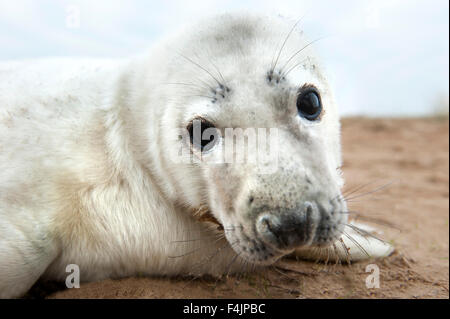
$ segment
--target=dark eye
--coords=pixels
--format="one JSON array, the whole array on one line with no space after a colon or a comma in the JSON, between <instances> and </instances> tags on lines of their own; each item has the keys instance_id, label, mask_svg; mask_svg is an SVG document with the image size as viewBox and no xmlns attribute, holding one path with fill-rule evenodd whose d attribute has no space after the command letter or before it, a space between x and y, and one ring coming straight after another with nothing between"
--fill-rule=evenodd
<instances>
[{"instance_id":1,"label":"dark eye","mask_svg":"<svg viewBox=\"0 0 450 319\"><path fill-rule=\"evenodd\" d=\"M189 132L190 137L190 141L192 145L203 152L206 152L210 150L215 146L219 139L219 132L212 123L202 118L196 118L190 122L187 128Z\"/></svg>"},{"instance_id":2,"label":"dark eye","mask_svg":"<svg viewBox=\"0 0 450 319\"><path fill-rule=\"evenodd\" d=\"M318 93L317 89L313 88L312 86L301 91L297 99L297 107L299 115L311 121L316 120L322 112L322 105L319 93Z\"/></svg>"}]
</instances>

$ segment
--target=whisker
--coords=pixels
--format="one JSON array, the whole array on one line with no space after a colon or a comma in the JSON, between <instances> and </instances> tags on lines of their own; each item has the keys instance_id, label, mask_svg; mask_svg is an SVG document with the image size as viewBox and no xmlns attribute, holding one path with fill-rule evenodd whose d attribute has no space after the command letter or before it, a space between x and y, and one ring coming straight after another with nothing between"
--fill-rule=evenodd
<instances>
[{"instance_id":1,"label":"whisker","mask_svg":"<svg viewBox=\"0 0 450 319\"><path fill-rule=\"evenodd\" d=\"M188 61L195 65L196 66L204 71L220 85L222 85L222 84L209 70L202 66L198 63L189 58L182 54L178 52L178 54Z\"/></svg>"},{"instance_id":2,"label":"whisker","mask_svg":"<svg viewBox=\"0 0 450 319\"><path fill-rule=\"evenodd\" d=\"M311 45L319 41L320 40L325 38L326 37L322 37L320 38L319 38L310 42L303 47L299 50L294 53L286 62L280 70L280 72L284 73L283 72L284 69L294 57L300 53L305 49Z\"/></svg>"},{"instance_id":3,"label":"whisker","mask_svg":"<svg viewBox=\"0 0 450 319\"><path fill-rule=\"evenodd\" d=\"M381 191L381 190L386 188L392 184L394 182L390 182L377 188L371 191L361 194L356 195L349 198L346 198L346 201L350 201L356 198L359 198L365 196Z\"/></svg>"},{"instance_id":4,"label":"whisker","mask_svg":"<svg viewBox=\"0 0 450 319\"><path fill-rule=\"evenodd\" d=\"M200 250L207 248L205 247L199 247L201 248L197 248L194 250L181 255L173 256L168 256L168 258L178 258L187 256L199 251Z\"/></svg>"},{"instance_id":5,"label":"whisker","mask_svg":"<svg viewBox=\"0 0 450 319\"><path fill-rule=\"evenodd\" d=\"M220 253L221 250L227 246L228 246L228 242L226 242L226 243L217 249L214 253L207 257L205 258L207 259L206 261L202 260L196 264L194 264L193 270L194 272L199 268L209 262ZM195 280L196 280L202 276L202 274L201 273L197 275L193 275L193 278L188 281L184 287L184 288L191 282ZM230 245L230 248L238 242L236 241ZM218 277L215 283L216 285L220 278L221 277Z\"/></svg>"},{"instance_id":6,"label":"whisker","mask_svg":"<svg viewBox=\"0 0 450 319\"><path fill-rule=\"evenodd\" d=\"M383 199L376 197L371 197L369 198L360 199L354 200L349 200L346 202L351 203L360 203L364 202L367 203L369 201L379 201Z\"/></svg>"},{"instance_id":7,"label":"whisker","mask_svg":"<svg viewBox=\"0 0 450 319\"><path fill-rule=\"evenodd\" d=\"M195 80L202 84L205 89L212 92L213 90L214 92L214 89L212 85L199 77L196 77Z\"/></svg>"},{"instance_id":8,"label":"whisker","mask_svg":"<svg viewBox=\"0 0 450 319\"><path fill-rule=\"evenodd\" d=\"M354 230L362 235L363 235L374 238L375 239L383 243L387 244L388 243L384 240L383 240L367 231L356 226L349 224L343 224L346 226Z\"/></svg>"},{"instance_id":9,"label":"whisker","mask_svg":"<svg viewBox=\"0 0 450 319\"><path fill-rule=\"evenodd\" d=\"M168 258L178 258L187 256L204 249L209 248L209 247L210 246L206 245L202 247L199 247L193 250L181 255L173 256L168 256ZM222 237L220 238L218 238L215 242L219 241L220 240L224 238Z\"/></svg>"},{"instance_id":10,"label":"whisker","mask_svg":"<svg viewBox=\"0 0 450 319\"><path fill-rule=\"evenodd\" d=\"M309 59L307 58L305 59L304 59L298 63L296 64L285 72L284 75L286 78L288 74L302 64L307 60Z\"/></svg>"},{"instance_id":11,"label":"whisker","mask_svg":"<svg viewBox=\"0 0 450 319\"><path fill-rule=\"evenodd\" d=\"M281 54L283 49L286 44L292 33L295 29L296 27L301 21L304 17L304 16L297 20L297 21L294 25L290 30L285 39L279 51L276 59L274 63L271 68L272 73L275 69Z\"/></svg>"},{"instance_id":12,"label":"whisker","mask_svg":"<svg viewBox=\"0 0 450 319\"><path fill-rule=\"evenodd\" d=\"M325 261L325 265L327 266L329 261L330 253L330 248L328 247L326 248L327 252L327 257Z\"/></svg>"},{"instance_id":13,"label":"whisker","mask_svg":"<svg viewBox=\"0 0 450 319\"><path fill-rule=\"evenodd\" d=\"M182 243L198 241L213 238L217 238L215 237L219 236L219 239L224 238L226 237L222 234L217 234L216 235L208 236L194 239L182 240L178 240L170 242L172 243Z\"/></svg>"},{"instance_id":14,"label":"whisker","mask_svg":"<svg viewBox=\"0 0 450 319\"><path fill-rule=\"evenodd\" d=\"M247 268L249 264L248 260L244 259L242 259L243 263L243 270L242 272L238 274L237 279L239 281L240 281L242 277L246 272L247 274Z\"/></svg>"},{"instance_id":15,"label":"whisker","mask_svg":"<svg viewBox=\"0 0 450 319\"><path fill-rule=\"evenodd\" d=\"M211 234L212 232L216 231L215 227L214 229L205 228L203 229L196 229L194 230L190 229L182 231L179 232L184 233L188 233L190 234L195 233L199 233L203 232Z\"/></svg>"},{"instance_id":16,"label":"whisker","mask_svg":"<svg viewBox=\"0 0 450 319\"><path fill-rule=\"evenodd\" d=\"M191 95L184 95L179 97L186 98L199 97L206 98L212 100L215 98L212 96L205 95L199 94L193 94Z\"/></svg>"},{"instance_id":17,"label":"whisker","mask_svg":"<svg viewBox=\"0 0 450 319\"><path fill-rule=\"evenodd\" d=\"M244 227L240 225L236 226L228 226L227 228L223 228L223 231L227 232L225 231L231 232L236 231L236 228L240 229L244 229Z\"/></svg>"},{"instance_id":18,"label":"whisker","mask_svg":"<svg viewBox=\"0 0 450 319\"><path fill-rule=\"evenodd\" d=\"M226 273L225 278L228 278L229 273L231 269L232 264L233 264L241 253L237 254L235 254L235 255L232 259L230 263L227 265L226 269L227 269ZM215 283L216 286L218 282L218 281L224 277L222 276L220 277L218 277Z\"/></svg>"},{"instance_id":19,"label":"whisker","mask_svg":"<svg viewBox=\"0 0 450 319\"><path fill-rule=\"evenodd\" d=\"M279 269L282 267L272 265L272 269L279 273L280 274L291 280L298 282L300 281L297 278L290 276L286 274Z\"/></svg>"},{"instance_id":20,"label":"whisker","mask_svg":"<svg viewBox=\"0 0 450 319\"><path fill-rule=\"evenodd\" d=\"M162 83L159 84L163 85L174 85L187 86L191 86L199 88L203 88L203 87L197 84L191 83L174 82L166 82Z\"/></svg>"},{"instance_id":21,"label":"whisker","mask_svg":"<svg viewBox=\"0 0 450 319\"><path fill-rule=\"evenodd\" d=\"M347 263L350 265L351 265L350 255L349 253L349 249L345 244L342 238L340 238L339 241L346 254Z\"/></svg>"},{"instance_id":22,"label":"whisker","mask_svg":"<svg viewBox=\"0 0 450 319\"><path fill-rule=\"evenodd\" d=\"M374 223L375 224L376 224L394 229L399 230L397 231L402 231L402 229L396 225L392 223L388 222L382 220L377 218L364 215L356 211L348 211L346 212L341 212L341 214L348 214L356 217L355 218L355 219L359 219Z\"/></svg>"},{"instance_id":23,"label":"whisker","mask_svg":"<svg viewBox=\"0 0 450 319\"><path fill-rule=\"evenodd\" d=\"M336 257L336 261L334 266L338 265L339 261L340 263L340 258L338 252L337 253L337 248L334 242L332 245L334 253Z\"/></svg>"},{"instance_id":24,"label":"whisker","mask_svg":"<svg viewBox=\"0 0 450 319\"><path fill-rule=\"evenodd\" d=\"M366 183L358 185L357 185L353 187L348 190L343 191L343 195L348 196L362 189L367 186L376 182L377 181L371 181Z\"/></svg>"},{"instance_id":25,"label":"whisker","mask_svg":"<svg viewBox=\"0 0 450 319\"><path fill-rule=\"evenodd\" d=\"M222 74L216 64L214 63L211 60L209 61L216 71L218 72L219 76L225 85L226 83L226 82Z\"/></svg>"},{"instance_id":26,"label":"whisker","mask_svg":"<svg viewBox=\"0 0 450 319\"><path fill-rule=\"evenodd\" d=\"M317 258L315 258L314 263L315 264L319 264L320 260L321 251L320 248L314 247L311 248L313 254L317 254ZM299 260L298 256L296 256L296 260L298 261Z\"/></svg>"},{"instance_id":27,"label":"whisker","mask_svg":"<svg viewBox=\"0 0 450 319\"><path fill-rule=\"evenodd\" d=\"M227 272L226 277L228 277L231 270L231 267L237 259L242 252L238 253L240 254L235 254L235 255L230 263L227 267Z\"/></svg>"},{"instance_id":28,"label":"whisker","mask_svg":"<svg viewBox=\"0 0 450 319\"><path fill-rule=\"evenodd\" d=\"M225 238L225 233L232 232L236 230L236 228L243 228L243 226L241 225L233 226L235 225L231 225L227 228L223 228L220 233L214 233L211 235L197 238L193 239L177 240L170 242L173 243L183 243L199 241L203 240L207 240L211 238L217 238L217 240L215 241ZM189 230L185 231L186 233L207 232L215 232L218 230L216 229L203 229L199 230ZM181 256L171 256L170 258L182 257L184 255L179 255Z\"/></svg>"},{"instance_id":29,"label":"whisker","mask_svg":"<svg viewBox=\"0 0 450 319\"><path fill-rule=\"evenodd\" d=\"M175 82L162 82L158 84L163 85L175 85L184 86L193 87L197 88L202 91L211 91L213 88L206 82L199 78L195 78L193 79L201 83L195 83Z\"/></svg>"},{"instance_id":30,"label":"whisker","mask_svg":"<svg viewBox=\"0 0 450 319\"><path fill-rule=\"evenodd\" d=\"M229 245L227 242L224 242L226 243L217 249L217 250L207 257L203 259L196 264L194 264L194 268L192 269L197 269L209 262L221 252L224 248L228 246L228 245L232 248L237 243L237 241ZM205 259L207 260L204 260Z\"/></svg>"},{"instance_id":31,"label":"whisker","mask_svg":"<svg viewBox=\"0 0 450 319\"><path fill-rule=\"evenodd\" d=\"M346 232L344 231L341 232L345 235L343 236L345 236L351 241L366 255L367 255L368 258L371 258L370 254L351 236Z\"/></svg>"}]
</instances>

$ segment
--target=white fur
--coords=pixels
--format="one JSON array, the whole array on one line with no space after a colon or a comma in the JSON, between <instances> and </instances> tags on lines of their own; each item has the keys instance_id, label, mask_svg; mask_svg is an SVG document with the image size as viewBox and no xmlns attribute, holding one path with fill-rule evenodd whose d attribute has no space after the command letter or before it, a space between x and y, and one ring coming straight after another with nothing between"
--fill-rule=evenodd
<instances>
[{"instance_id":1,"label":"white fur","mask_svg":"<svg viewBox=\"0 0 450 319\"><path fill-rule=\"evenodd\" d=\"M235 254L224 238L215 242L213 238L194 241L177 242L211 235L209 225L195 221L188 210L205 205L211 206L214 215L225 225L234 222L226 214L225 204L240 198L227 193L228 199L218 200L221 194L210 179L223 178L218 171L171 163L166 150L177 139L177 131L194 116L206 112L211 116L235 126L247 125L244 115L264 103L264 89L253 79L264 73L290 26L275 19L246 16L225 16L195 26L186 37L185 31L156 46L150 52L124 60L50 59L35 61L6 62L0 63L0 297L18 297L25 293L38 278L65 280L65 266L74 263L80 267L82 281L145 274L168 275L194 273L215 273L244 270L243 263L229 264ZM328 106L321 125L310 128L303 121L296 124L321 139L324 167L330 179L330 192L339 191L342 181L335 169L340 163L339 123L336 109L327 85L308 48L303 56L310 56L306 66L291 73L289 79L293 83L313 82L323 91L323 100ZM198 91L171 84L171 82L212 83L210 76L178 54L182 54L214 71L213 62L235 89L234 110L227 112L228 119L219 109L209 108L207 112ZM273 127L274 117L270 117L267 109L260 109L254 124L258 127ZM284 62L305 40L296 35L297 39L287 45L279 62ZM238 41L244 31L256 32L252 42ZM226 30L235 41L221 42L217 40ZM243 43L249 47L249 52L240 52ZM255 181L248 179L249 188ZM210 258L215 251L221 252ZM170 258L182 254L187 256Z\"/></svg>"}]
</instances>

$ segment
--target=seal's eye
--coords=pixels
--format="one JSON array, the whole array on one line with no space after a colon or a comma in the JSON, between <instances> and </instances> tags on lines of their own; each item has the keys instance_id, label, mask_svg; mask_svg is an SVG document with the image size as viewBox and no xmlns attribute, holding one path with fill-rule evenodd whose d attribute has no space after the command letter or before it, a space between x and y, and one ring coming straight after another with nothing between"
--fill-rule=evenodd
<instances>
[{"instance_id":1,"label":"seal's eye","mask_svg":"<svg viewBox=\"0 0 450 319\"><path fill-rule=\"evenodd\" d=\"M212 123L202 118L197 118L192 120L187 127L190 137L190 141L192 145L203 152L206 152L212 149L217 143L219 139L219 132Z\"/></svg>"},{"instance_id":2,"label":"seal's eye","mask_svg":"<svg viewBox=\"0 0 450 319\"><path fill-rule=\"evenodd\" d=\"M297 107L299 115L311 121L316 120L322 112L322 105L319 93L316 88L312 87L308 87L307 89L301 90L298 96L297 101Z\"/></svg>"}]
</instances>

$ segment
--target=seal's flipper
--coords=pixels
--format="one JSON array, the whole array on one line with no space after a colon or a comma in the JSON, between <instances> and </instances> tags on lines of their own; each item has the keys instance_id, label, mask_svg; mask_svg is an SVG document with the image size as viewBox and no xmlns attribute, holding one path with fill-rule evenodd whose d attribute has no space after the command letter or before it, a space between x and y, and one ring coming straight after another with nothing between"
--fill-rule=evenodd
<instances>
[{"instance_id":1,"label":"seal's flipper","mask_svg":"<svg viewBox=\"0 0 450 319\"><path fill-rule=\"evenodd\" d=\"M394 251L394 247L387 242L377 238L375 229L369 226L362 224L350 223L351 226L346 227L345 231L339 240L329 247L323 248L312 247L299 249L296 250L293 255L301 259L326 262L334 262L338 261L347 262L352 262L380 258L387 257Z\"/></svg>"}]
</instances>

